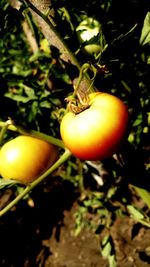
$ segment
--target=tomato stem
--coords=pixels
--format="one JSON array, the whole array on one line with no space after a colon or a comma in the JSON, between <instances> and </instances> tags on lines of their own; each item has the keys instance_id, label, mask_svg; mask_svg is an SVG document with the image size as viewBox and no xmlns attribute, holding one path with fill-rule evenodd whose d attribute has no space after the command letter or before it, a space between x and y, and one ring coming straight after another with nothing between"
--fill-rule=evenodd
<instances>
[{"instance_id":1,"label":"tomato stem","mask_svg":"<svg viewBox=\"0 0 150 267\"><path fill-rule=\"evenodd\" d=\"M4 122L2 126L0 127L2 127L0 133L0 147L2 145L5 134L8 128L12 123L11 119L9 119L5 122Z\"/></svg>"},{"instance_id":2,"label":"tomato stem","mask_svg":"<svg viewBox=\"0 0 150 267\"><path fill-rule=\"evenodd\" d=\"M54 171L67 160L71 156L71 152L69 150L65 150L65 151L57 161L46 171L41 175L34 181L30 184L26 186L24 190L14 199L4 208L0 211L0 217L1 217L5 214L13 207L22 199L24 198L24 196L28 194L34 188L40 183L49 175Z\"/></svg>"},{"instance_id":3,"label":"tomato stem","mask_svg":"<svg viewBox=\"0 0 150 267\"><path fill-rule=\"evenodd\" d=\"M66 99L66 100L68 103L67 109L72 112L76 114L77 114L81 112L89 107L89 93L95 92L95 89L93 85L97 72L96 68L91 64L89 63L84 63L80 69L79 76L79 77L74 79L73 83L74 89L74 91L72 95L67 98ZM89 68L93 73L93 78L89 80L88 84L86 79L88 76L87 72L88 70Z\"/></svg>"},{"instance_id":4,"label":"tomato stem","mask_svg":"<svg viewBox=\"0 0 150 267\"><path fill-rule=\"evenodd\" d=\"M81 161L79 160L81 159L78 159L79 173L79 186L81 194L83 191L84 193L85 188L84 187L84 181L83 170L83 166Z\"/></svg>"},{"instance_id":5,"label":"tomato stem","mask_svg":"<svg viewBox=\"0 0 150 267\"><path fill-rule=\"evenodd\" d=\"M74 87L74 91L73 96L74 96L78 95L76 96L80 97L79 100L80 101L86 97L88 93L94 90L94 88L92 88L93 84L93 81L90 79L89 81L88 88L84 86L85 87L80 86L80 85L83 80L83 83L86 76L87 78L87 70L90 69L90 64L88 63L86 63L82 65L80 69L79 76L76 83ZM81 102L80 102L81 104L83 103ZM81 93L81 98L80 96Z\"/></svg>"},{"instance_id":6,"label":"tomato stem","mask_svg":"<svg viewBox=\"0 0 150 267\"><path fill-rule=\"evenodd\" d=\"M47 142L48 142L57 146L64 149L65 148L63 143L62 140L59 139L43 133L33 130L27 130L20 126L15 125L12 121L11 124L8 124L8 122L4 122L0 121L0 128L1 126L3 130L3 126L5 130L6 133L6 128L5 128L7 124L7 129L10 130L15 131L21 134L26 135L32 136L38 138L42 139Z\"/></svg>"}]
</instances>

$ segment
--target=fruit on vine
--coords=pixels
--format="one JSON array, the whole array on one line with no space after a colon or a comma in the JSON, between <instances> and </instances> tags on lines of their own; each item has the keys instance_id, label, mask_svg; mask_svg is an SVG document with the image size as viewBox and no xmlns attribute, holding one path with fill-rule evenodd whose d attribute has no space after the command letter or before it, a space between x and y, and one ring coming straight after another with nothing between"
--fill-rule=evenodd
<instances>
[{"instance_id":1,"label":"fruit on vine","mask_svg":"<svg viewBox=\"0 0 150 267\"><path fill-rule=\"evenodd\" d=\"M79 42L81 45L83 49L83 51L90 55L98 54L99 53L101 49L100 44L98 38L96 38L101 31L101 26L99 22L97 20L90 17L89 17L80 22L80 23L76 29L77 35ZM87 41L87 45L86 43ZM94 38L96 39L93 39Z\"/></svg>"},{"instance_id":2,"label":"fruit on vine","mask_svg":"<svg viewBox=\"0 0 150 267\"><path fill-rule=\"evenodd\" d=\"M101 160L107 158L111 156L118 151L127 134L128 128L129 115L127 106L117 97L108 93L97 92L89 94L89 107L77 114L70 111L65 114L61 122L60 129L61 136L64 143L67 148L71 151L73 155L83 160Z\"/></svg>"},{"instance_id":3,"label":"fruit on vine","mask_svg":"<svg viewBox=\"0 0 150 267\"><path fill-rule=\"evenodd\" d=\"M1 176L5 179L14 179L19 181L23 183L29 183L33 181L47 169L57 160L58 153L57 148L53 145L42 140L31 136L21 135L7 142L1 147L0 152L0 172Z\"/></svg>"}]
</instances>

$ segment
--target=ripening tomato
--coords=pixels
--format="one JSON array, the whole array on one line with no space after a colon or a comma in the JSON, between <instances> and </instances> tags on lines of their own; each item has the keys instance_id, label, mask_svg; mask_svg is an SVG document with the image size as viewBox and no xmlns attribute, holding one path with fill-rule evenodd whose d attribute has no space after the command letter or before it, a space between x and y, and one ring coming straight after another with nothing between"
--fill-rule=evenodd
<instances>
[{"instance_id":1,"label":"ripening tomato","mask_svg":"<svg viewBox=\"0 0 150 267\"><path fill-rule=\"evenodd\" d=\"M101 160L106 158L110 156L116 152L120 147L127 133L129 116L127 106L117 97L110 94L101 92L97 92L89 95L90 100L89 107L83 111L78 114L74 114L73 112L69 112L65 114L61 122L60 129L61 136L64 143L67 148L71 151L73 155L81 159L86 160Z\"/></svg>"},{"instance_id":2,"label":"ripening tomato","mask_svg":"<svg viewBox=\"0 0 150 267\"><path fill-rule=\"evenodd\" d=\"M13 179L18 180L24 183L29 183L33 181L49 167L56 161L58 154L57 150L55 146L40 139L29 136L21 135L9 141L3 145L0 151L0 173L3 178L8 179Z\"/></svg>"}]
</instances>

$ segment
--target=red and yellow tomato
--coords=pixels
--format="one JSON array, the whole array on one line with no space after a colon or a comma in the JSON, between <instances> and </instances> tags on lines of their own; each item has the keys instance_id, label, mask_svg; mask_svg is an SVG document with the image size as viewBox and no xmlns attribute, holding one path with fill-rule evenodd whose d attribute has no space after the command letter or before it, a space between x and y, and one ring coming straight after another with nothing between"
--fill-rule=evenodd
<instances>
[{"instance_id":1,"label":"red and yellow tomato","mask_svg":"<svg viewBox=\"0 0 150 267\"><path fill-rule=\"evenodd\" d=\"M88 108L78 114L73 113L71 111L65 114L61 122L60 129L61 136L64 143L67 148L71 151L73 155L83 160L101 160L106 158L112 155L117 152L126 136L128 128L128 122L129 118L128 109L126 105L120 99L115 96L108 93L98 92L89 95L90 100Z\"/></svg>"}]
</instances>

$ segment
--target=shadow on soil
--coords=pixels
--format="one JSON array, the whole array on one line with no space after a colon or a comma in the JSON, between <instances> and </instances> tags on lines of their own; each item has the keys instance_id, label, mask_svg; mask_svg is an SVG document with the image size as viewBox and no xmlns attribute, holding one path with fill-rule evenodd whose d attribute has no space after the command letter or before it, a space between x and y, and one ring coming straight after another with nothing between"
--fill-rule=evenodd
<instances>
[{"instance_id":1,"label":"shadow on soil","mask_svg":"<svg viewBox=\"0 0 150 267\"><path fill-rule=\"evenodd\" d=\"M64 210L70 210L71 207L76 198L76 194L73 186L71 183L64 181L62 182L58 180L57 183L55 180L54 185L42 187L38 187L31 195L34 202L34 207L30 207L27 203L27 201L22 201L17 205L17 209L9 212L1 219L0 224L0 237L1 241L0 262L0 266L7 267L38 266L42 266L36 264L36 256L40 253L42 244L41 243L43 239L47 239L51 236L54 226L56 230L55 238L59 240L60 229L63 224ZM49 248L44 252L50 254Z\"/></svg>"}]
</instances>

